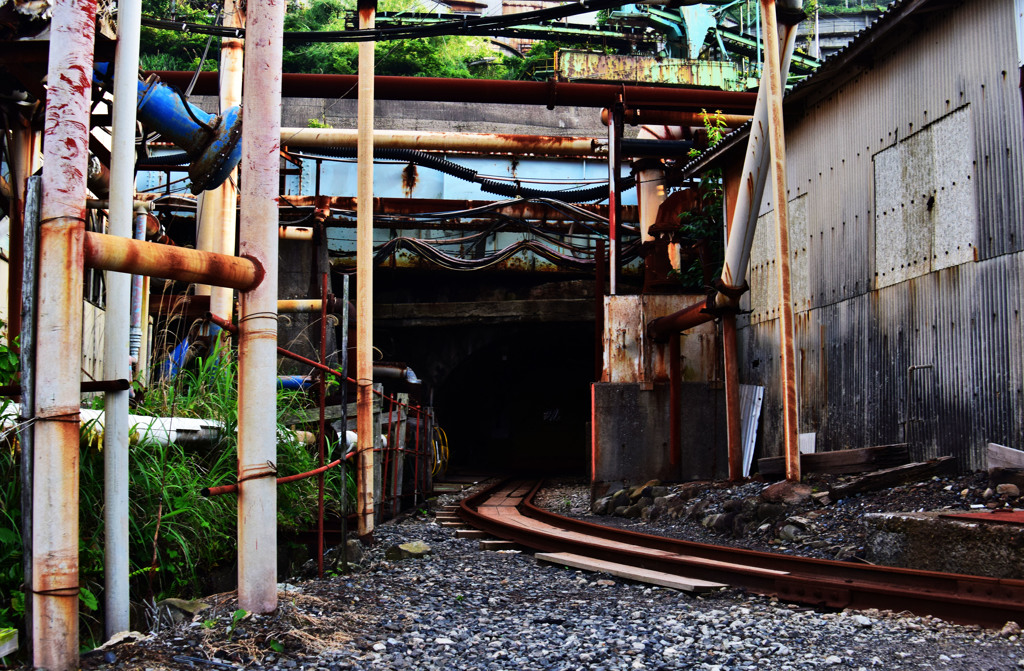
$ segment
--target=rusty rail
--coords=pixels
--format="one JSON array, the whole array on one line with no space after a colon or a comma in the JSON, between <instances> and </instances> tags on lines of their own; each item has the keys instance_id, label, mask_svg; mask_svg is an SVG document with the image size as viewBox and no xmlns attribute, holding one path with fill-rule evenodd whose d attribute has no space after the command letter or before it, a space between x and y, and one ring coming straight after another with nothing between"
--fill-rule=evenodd
<instances>
[{"instance_id":1,"label":"rusty rail","mask_svg":"<svg viewBox=\"0 0 1024 671\"><path fill-rule=\"evenodd\" d=\"M542 484L537 482L521 502L508 501L508 482L501 482L462 501L460 514L470 525L534 550L549 552L570 552L604 560L728 584L790 601L835 608L906 610L919 615L931 615L955 622L998 628L1009 622L1024 619L1024 581L865 565L737 549L647 535L559 516L536 507L531 501ZM517 505L523 516L566 530L588 535L593 540L577 541L517 525L508 525L478 511L495 494L504 499L503 506ZM635 551L612 547L608 540L635 546ZM660 551L654 557L650 550Z\"/></svg>"}]
</instances>

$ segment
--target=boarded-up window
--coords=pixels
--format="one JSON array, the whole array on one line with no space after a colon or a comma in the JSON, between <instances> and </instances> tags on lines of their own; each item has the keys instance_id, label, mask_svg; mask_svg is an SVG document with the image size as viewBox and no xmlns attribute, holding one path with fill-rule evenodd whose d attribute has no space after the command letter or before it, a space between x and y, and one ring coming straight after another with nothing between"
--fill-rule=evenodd
<instances>
[{"instance_id":1,"label":"boarded-up window","mask_svg":"<svg viewBox=\"0 0 1024 671\"><path fill-rule=\"evenodd\" d=\"M877 288L889 286L938 270L975 260L978 218L975 188L975 150L969 107L963 107L873 156L875 213L875 267Z\"/></svg>"}]
</instances>

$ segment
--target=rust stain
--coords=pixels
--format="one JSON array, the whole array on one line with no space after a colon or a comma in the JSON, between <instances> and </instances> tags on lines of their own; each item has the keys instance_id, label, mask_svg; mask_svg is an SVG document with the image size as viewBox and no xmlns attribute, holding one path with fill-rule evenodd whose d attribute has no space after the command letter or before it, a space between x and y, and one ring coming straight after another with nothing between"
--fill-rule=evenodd
<instances>
[{"instance_id":1,"label":"rust stain","mask_svg":"<svg viewBox=\"0 0 1024 671\"><path fill-rule=\"evenodd\" d=\"M403 192L407 198L412 198L413 194L418 182L418 176L417 165L410 163L402 170L402 186Z\"/></svg>"}]
</instances>

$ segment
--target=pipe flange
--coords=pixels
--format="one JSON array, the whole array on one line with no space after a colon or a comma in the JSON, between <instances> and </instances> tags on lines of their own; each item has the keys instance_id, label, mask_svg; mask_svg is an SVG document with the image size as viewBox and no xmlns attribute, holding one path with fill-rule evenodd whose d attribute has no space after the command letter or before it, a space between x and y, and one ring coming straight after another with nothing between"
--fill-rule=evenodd
<instances>
[{"instance_id":1,"label":"pipe flange","mask_svg":"<svg viewBox=\"0 0 1024 671\"><path fill-rule=\"evenodd\" d=\"M218 119L213 135L200 155L189 167L189 176L191 180L191 192L197 196L200 192L218 187L225 181L237 165L241 156L242 112L241 106L234 106Z\"/></svg>"}]
</instances>

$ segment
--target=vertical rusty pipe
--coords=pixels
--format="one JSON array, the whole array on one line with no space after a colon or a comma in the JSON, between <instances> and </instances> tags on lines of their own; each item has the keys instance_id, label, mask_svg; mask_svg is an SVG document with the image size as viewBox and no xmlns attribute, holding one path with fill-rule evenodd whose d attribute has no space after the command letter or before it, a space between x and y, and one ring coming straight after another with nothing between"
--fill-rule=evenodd
<instances>
[{"instance_id":1,"label":"vertical rusty pipe","mask_svg":"<svg viewBox=\"0 0 1024 671\"><path fill-rule=\"evenodd\" d=\"M129 491L129 391L105 392L104 469L104 568L105 590L104 632L107 638L129 629ZM141 0L121 0L118 9L118 39L114 70L109 205L109 235L131 238L133 234L136 110L141 11ZM106 272L105 277L107 305L104 332L104 378L109 380L130 378L130 336L131 276L118 272Z\"/></svg>"},{"instance_id":2,"label":"vertical rusty pipe","mask_svg":"<svg viewBox=\"0 0 1024 671\"><path fill-rule=\"evenodd\" d=\"M87 197L86 182L96 0L69 0L55 3L50 28L47 101L44 128L44 162L40 238L36 408L33 501L33 665L56 671L78 668L79 522L79 393L82 344L82 287L84 279L83 239Z\"/></svg>"},{"instance_id":3,"label":"vertical rusty pipe","mask_svg":"<svg viewBox=\"0 0 1024 671\"><path fill-rule=\"evenodd\" d=\"M736 318L735 313L729 312L722 316L723 342L723 351L726 399L729 480L735 482L743 479L743 447L741 438L742 428L740 409L740 402Z\"/></svg>"},{"instance_id":4,"label":"vertical rusty pipe","mask_svg":"<svg viewBox=\"0 0 1024 671\"><path fill-rule=\"evenodd\" d=\"M239 173L237 167L221 185L200 195L200 215L198 249L231 255L235 253L237 205L238 200L237 177ZM243 60L242 40L233 38L222 38L220 69L219 108L222 112L241 103ZM230 321L233 316L234 291L230 288L205 285L199 285L196 289L197 295L210 295L210 311ZM223 0L223 26L244 28L244 16L236 0Z\"/></svg>"},{"instance_id":5,"label":"vertical rusty pipe","mask_svg":"<svg viewBox=\"0 0 1024 671\"><path fill-rule=\"evenodd\" d=\"M349 274L342 275L341 316L342 333L340 346L342 378L341 383L341 412L343 428L341 432L342 456L340 479L341 479L341 544L342 570L346 574L348 570L347 554L348 512L347 464L348 441L347 437L348 429L348 391L349 365L348 349L349 337Z\"/></svg>"},{"instance_id":6,"label":"vertical rusty pipe","mask_svg":"<svg viewBox=\"0 0 1024 671\"><path fill-rule=\"evenodd\" d=\"M327 373L319 372L320 383L318 387L318 407L319 415L318 420L317 443L319 459L318 465L322 467L325 463L324 441L325 437L325 417ZM324 474L320 473L318 477L317 485L318 495L317 539L318 551L317 565L318 569L318 578L323 578L324 536ZM321 280L321 303L320 326L319 360L322 365L327 366L327 354L326 350L327 336L328 278L328 272L323 272Z\"/></svg>"},{"instance_id":7,"label":"vertical rusty pipe","mask_svg":"<svg viewBox=\"0 0 1024 671\"><path fill-rule=\"evenodd\" d=\"M280 161L281 68L285 3L279 2L250 4L245 49L244 90L247 98L246 115L242 136L242 192L240 226L240 253L262 266L265 273L261 283L241 295L238 349L239 362L238 453L239 497L238 506L238 589L239 607L249 612L268 613L277 607L276 570L276 511L277 495L275 478L276 448L276 378L278 258L278 208Z\"/></svg>"},{"instance_id":8,"label":"vertical rusty pipe","mask_svg":"<svg viewBox=\"0 0 1024 671\"><path fill-rule=\"evenodd\" d=\"M40 217L41 193L41 177L33 176L28 179L26 185L24 215L25 230L23 250L22 303L20 310L22 318L21 348L19 354L21 369L21 427L19 434L21 449L21 503L23 550L24 590L28 592L32 584L33 553L32 549L33 527L33 516L32 512L34 452L33 431L28 421L35 416L35 336L36 278L38 239L38 225ZM32 631L33 598L25 598L25 615L26 631ZM32 640L30 636L26 648L27 655L32 656Z\"/></svg>"},{"instance_id":9,"label":"vertical rusty pipe","mask_svg":"<svg viewBox=\"0 0 1024 671\"><path fill-rule=\"evenodd\" d=\"M680 473L676 470L680 464L681 458L681 385L682 381L681 352L680 334L671 334L669 343L670 409L670 448L669 461L673 469L673 475L679 477Z\"/></svg>"},{"instance_id":10,"label":"vertical rusty pipe","mask_svg":"<svg viewBox=\"0 0 1024 671\"><path fill-rule=\"evenodd\" d=\"M609 201L608 209L609 225L609 295L616 295L619 271L619 240L618 231L621 218L619 177L623 110L621 103L612 107L612 114L608 128Z\"/></svg>"},{"instance_id":11,"label":"vertical rusty pipe","mask_svg":"<svg viewBox=\"0 0 1024 671\"><path fill-rule=\"evenodd\" d=\"M595 280L595 345L594 380L598 382L602 381L604 366L604 350L603 346L604 322L605 270L605 247L603 239L598 239L596 243L595 260L596 275Z\"/></svg>"},{"instance_id":12,"label":"vertical rusty pipe","mask_svg":"<svg viewBox=\"0 0 1024 671\"><path fill-rule=\"evenodd\" d=\"M794 323L790 270L786 162L782 98L784 87L781 77L781 64L779 55L775 0L761 0L762 14L765 35L770 36L765 49L766 63L765 78L768 82L768 117L773 195L775 201L774 214L776 234L776 256L778 276L780 308L780 333L784 423L784 450L787 480L799 481L801 477L798 432L797 394L795 360Z\"/></svg>"},{"instance_id":13,"label":"vertical rusty pipe","mask_svg":"<svg viewBox=\"0 0 1024 671\"><path fill-rule=\"evenodd\" d=\"M358 75L357 129L358 133L357 167L357 370L358 500L358 533L362 538L372 534L374 527L374 454L372 345L373 323L373 137L374 115L374 42L360 42L358 49ZM360 29L372 29L375 21L376 0L358 0L359 24Z\"/></svg>"},{"instance_id":14,"label":"vertical rusty pipe","mask_svg":"<svg viewBox=\"0 0 1024 671\"><path fill-rule=\"evenodd\" d=\"M35 134L27 120L19 116L14 118L15 125L11 130L9 149L11 178L10 229L9 249L10 253L7 338L10 347L16 347L16 340L22 329L21 310L23 266L23 243L25 232L24 210L26 199L26 181L32 173L32 164L35 151Z\"/></svg>"}]
</instances>

